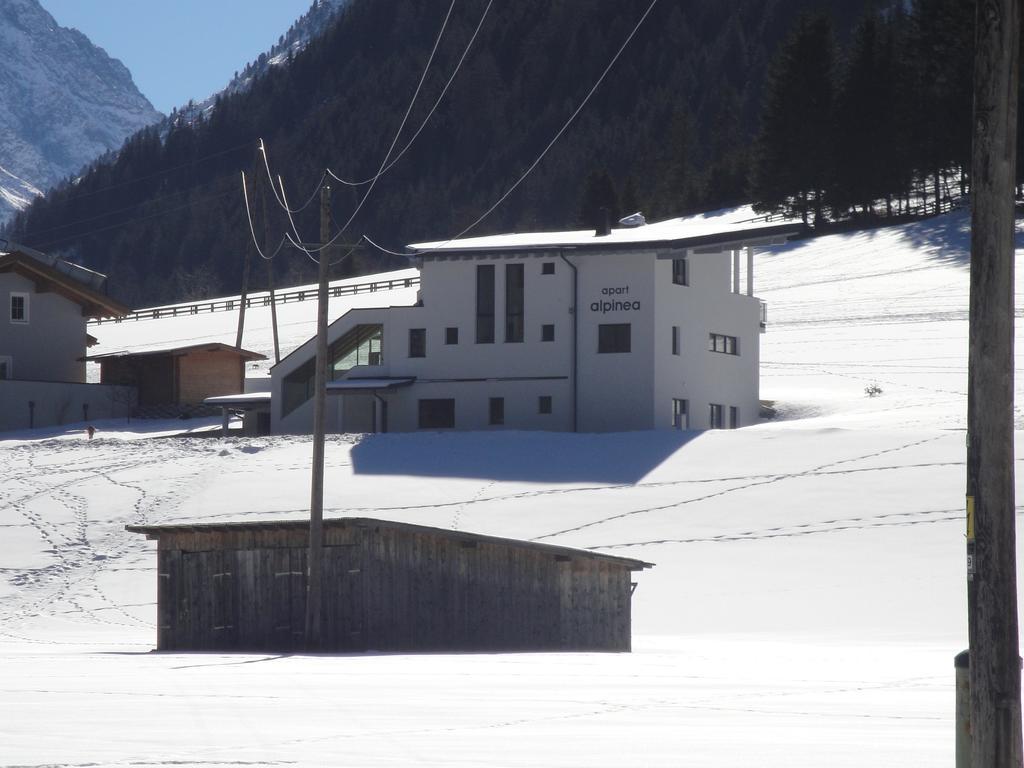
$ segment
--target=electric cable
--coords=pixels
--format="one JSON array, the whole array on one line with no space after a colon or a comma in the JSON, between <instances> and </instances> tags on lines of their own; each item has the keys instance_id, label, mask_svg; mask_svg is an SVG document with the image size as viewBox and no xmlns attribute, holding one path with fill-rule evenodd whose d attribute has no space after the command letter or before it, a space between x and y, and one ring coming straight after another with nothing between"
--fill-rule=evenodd
<instances>
[{"instance_id":1,"label":"electric cable","mask_svg":"<svg viewBox=\"0 0 1024 768\"><path fill-rule=\"evenodd\" d=\"M328 167L326 171L333 179L346 186L355 187L370 183L391 169L409 149L422 132L442 101L463 64L493 4L493 0L489 0L470 39L465 48L454 70L444 86L440 94L411 138L391 161L376 175L360 181L352 181L341 178Z\"/></svg>"},{"instance_id":2,"label":"electric cable","mask_svg":"<svg viewBox=\"0 0 1024 768\"><path fill-rule=\"evenodd\" d=\"M267 261L271 260L283 249L286 239L283 235L277 247L270 256L265 255L256 237L252 215L247 190L247 186L245 172L242 170L241 175L242 187L246 213L252 238L253 243L260 257Z\"/></svg>"}]
</instances>

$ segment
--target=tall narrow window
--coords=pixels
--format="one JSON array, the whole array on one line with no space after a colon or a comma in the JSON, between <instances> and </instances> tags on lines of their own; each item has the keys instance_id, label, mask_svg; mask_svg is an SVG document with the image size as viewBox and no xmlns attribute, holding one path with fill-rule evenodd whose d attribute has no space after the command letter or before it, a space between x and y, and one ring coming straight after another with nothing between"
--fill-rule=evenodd
<instances>
[{"instance_id":1,"label":"tall narrow window","mask_svg":"<svg viewBox=\"0 0 1024 768\"><path fill-rule=\"evenodd\" d=\"M409 329L409 358L422 358L426 356L426 329L420 328Z\"/></svg>"},{"instance_id":2,"label":"tall narrow window","mask_svg":"<svg viewBox=\"0 0 1024 768\"><path fill-rule=\"evenodd\" d=\"M711 403L709 407L709 429L720 429L724 427L723 411L724 411L723 405Z\"/></svg>"},{"instance_id":3,"label":"tall narrow window","mask_svg":"<svg viewBox=\"0 0 1024 768\"><path fill-rule=\"evenodd\" d=\"M677 326L672 326L671 333L671 351L672 355L680 355L680 342L679 344L680 328Z\"/></svg>"},{"instance_id":4,"label":"tall narrow window","mask_svg":"<svg viewBox=\"0 0 1024 768\"><path fill-rule=\"evenodd\" d=\"M10 295L10 321L13 323L29 323L29 295L26 293L16 293L12 292Z\"/></svg>"},{"instance_id":5,"label":"tall narrow window","mask_svg":"<svg viewBox=\"0 0 1024 768\"><path fill-rule=\"evenodd\" d=\"M505 268L505 315L506 319L505 336L505 342L523 342L524 338L524 264L507 264Z\"/></svg>"},{"instance_id":6,"label":"tall narrow window","mask_svg":"<svg viewBox=\"0 0 1024 768\"><path fill-rule=\"evenodd\" d=\"M672 426L676 429L684 430L688 428L688 401L684 399L674 399L672 401Z\"/></svg>"},{"instance_id":7,"label":"tall narrow window","mask_svg":"<svg viewBox=\"0 0 1024 768\"><path fill-rule=\"evenodd\" d=\"M685 286L688 285L688 263L686 258L672 259L672 283Z\"/></svg>"},{"instance_id":8,"label":"tall narrow window","mask_svg":"<svg viewBox=\"0 0 1024 768\"><path fill-rule=\"evenodd\" d=\"M631 349L631 324L599 324L598 329L598 353L629 353Z\"/></svg>"},{"instance_id":9,"label":"tall narrow window","mask_svg":"<svg viewBox=\"0 0 1024 768\"><path fill-rule=\"evenodd\" d=\"M549 342L554 341L555 335L555 328L554 324L543 324L541 331L541 342Z\"/></svg>"},{"instance_id":10,"label":"tall narrow window","mask_svg":"<svg viewBox=\"0 0 1024 768\"><path fill-rule=\"evenodd\" d=\"M489 398L489 425L504 425L504 398L500 397Z\"/></svg>"},{"instance_id":11,"label":"tall narrow window","mask_svg":"<svg viewBox=\"0 0 1024 768\"><path fill-rule=\"evenodd\" d=\"M735 406L730 406L729 409L729 425L728 425L730 429L735 429L739 427L739 408Z\"/></svg>"},{"instance_id":12,"label":"tall narrow window","mask_svg":"<svg viewBox=\"0 0 1024 768\"><path fill-rule=\"evenodd\" d=\"M495 334L495 269L493 265L477 265L476 325L476 343L493 343Z\"/></svg>"},{"instance_id":13,"label":"tall narrow window","mask_svg":"<svg viewBox=\"0 0 1024 768\"><path fill-rule=\"evenodd\" d=\"M445 330L445 345L454 345L458 344L459 331L458 327L447 327Z\"/></svg>"},{"instance_id":14,"label":"tall narrow window","mask_svg":"<svg viewBox=\"0 0 1024 768\"><path fill-rule=\"evenodd\" d=\"M13 373L12 369L13 365L11 356L0 356L0 380L7 380L13 378Z\"/></svg>"}]
</instances>

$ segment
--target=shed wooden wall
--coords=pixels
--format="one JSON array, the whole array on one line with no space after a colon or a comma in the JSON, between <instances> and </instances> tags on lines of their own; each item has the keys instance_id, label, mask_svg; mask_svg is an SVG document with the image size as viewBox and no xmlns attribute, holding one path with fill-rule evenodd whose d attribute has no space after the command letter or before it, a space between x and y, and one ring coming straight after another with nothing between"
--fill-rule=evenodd
<instances>
[{"instance_id":1,"label":"shed wooden wall","mask_svg":"<svg viewBox=\"0 0 1024 768\"><path fill-rule=\"evenodd\" d=\"M207 397L235 394L244 391L244 362L238 355L226 350L207 351L198 350L179 357L178 370L179 383L178 402L184 404L200 404Z\"/></svg>"},{"instance_id":2,"label":"shed wooden wall","mask_svg":"<svg viewBox=\"0 0 1024 768\"><path fill-rule=\"evenodd\" d=\"M463 541L395 528L350 527L325 529L324 649L338 651L381 650L389 651L630 650L631 572L623 565L594 558L557 556L548 551L484 541ZM298 529L161 534L159 552L159 650L287 650L302 649L306 583L306 532Z\"/></svg>"}]
</instances>

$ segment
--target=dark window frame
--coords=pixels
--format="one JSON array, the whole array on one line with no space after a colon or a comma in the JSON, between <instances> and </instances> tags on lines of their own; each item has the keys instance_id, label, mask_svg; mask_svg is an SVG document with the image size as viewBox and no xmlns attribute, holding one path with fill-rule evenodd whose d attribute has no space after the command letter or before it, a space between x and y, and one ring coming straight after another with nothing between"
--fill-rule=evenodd
<instances>
[{"instance_id":1,"label":"dark window frame","mask_svg":"<svg viewBox=\"0 0 1024 768\"><path fill-rule=\"evenodd\" d=\"M676 285L689 286L689 281L688 258L673 258L671 267L672 271L672 283Z\"/></svg>"},{"instance_id":2,"label":"dark window frame","mask_svg":"<svg viewBox=\"0 0 1024 768\"><path fill-rule=\"evenodd\" d=\"M680 326L671 326L671 354L675 356L680 356Z\"/></svg>"},{"instance_id":3,"label":"dark window frame","mask_svg":"<svg viewBox=\"0 0 1024 768\"><path fill-rule=\"evenodd\" d=\"M445 327L445 345L457 345L459 342L459 327Z\"/></svg>"},{"instance_id":4,"label":"dark window frame","mask_svg":"<svg viewBox=\"0 0 1024 768\"><path fill-rule=\"evenodd\" d=\"M425 328L409 328L409 337L408 358L426 358L426 337L427 333Z\"/></svg>"},{"instance_id":5,"label":"dark window frame","mask_svg":"<svg viewBox=\"0 0 1024 768\"><path fill-rule=\"evenodd\" d=\"M538 413L542 415L550 415L553 411L553 398L549 395L540 395L538 398Z\"/></svg>"},{"instance_id":6,"label":"dark window frame","mask_svg":"<svg viewBox=\"0 0 1024 768\"><path fill-rule=\"evenodd\" d=\"M418 419L417 424L419 429L455 429L455 398L425 398L418 400Z\"/></svg>"},{"instance_id":7,"label":"dark window frame","mask_svg":"<svg viewBox=\"0 0 1024 768\"><path fill-rule=\"evenodd\" d=\"M739 356L739 337L727 335L726 334L710 333L709 335L708 350L717 353Z\"/></svg>"},{"instance_id":8,"label":"dark window frame","mask_svg":"<svg viewBox=\"0 0 1024 768\"><path fill-rule=\"evenodd\" d=\"M28 324L30 320L29 309L30 298L28 293L24 292L10 292L9 318L11 323L18 324Z\"/></svg>"},{"instance_id":9,"label":"dark window frame","mask_svg":"<svg viewBox=\"0 0 1024 768\"><path fill-rule=\"evenodd\" d=\"M525 265L521 263L505 264L505 343L522 343L525 338Z\"/></svg>"},{"instance_id":10,"label":"dark window frame","mask_svg":"<svg viewBox=\"0 0 1024 768\"><path fill-rule=\"evenodd\" d=\"M476 344L494 343L495 337L495 267L492 263L483 265L477 265L476 280Z\"/></svg>"},{"instance_id":11,"label":"dark window frame","mask_svg":"<svg viewBox=\"0 0 1024 768\"><path fill-rule=\"evenodd\" d=\"M711 403L709 405L709 429L723 429L725 425L724 420L724 408L723 404Z\"/></svg>"},{"instance_id":12,"label":"dark window frame","mask_svg":"<svg viewBox=\"0 0 1024 768\"><path fill-rule=\"evenodd\" d=\"M541 275L551 275L555 274L555 262L551 261L542 263Z\"/></svg>"},{"instance_id":13,"label":"dark window frame","mask_svg":"<svg viewBox=\"0 0 1024 768\"><path fill-rule=\"evenodd\" d=\"M541 342L553 342L555 339L555 324L543 324L541 327Z\"/></svg>"},{"instance_id":14,"label":"dark window frame","mask_svg":"<svg viewBox=\"0 0 1024 768\"><path fill-rule=\"evenodd\" d=\"M597 350L598 354L627 354L631 352L631 323L615 323L611 324L598 324L598 345Z\"/></svg>"},{"instance_id":15,"label":"dark window frame","mask_svg":"<svg viewBox=\"0 0 1024 768\"><path fill-rule=\"evenodd\" d=\"M740 419L739 414L739 408L736 406L729 406L728 413L728 429L734 429L738 428Z\"/></svg>"},{"instance_id":16,"label":"dark window frame","mask_svg":"<svg viewBox=\"0 0 1024 768\"><path fill-rule=\"evenodd\" d=\"M672 398L672 427L676 429L684 430L689 428L688 415L688 400L683 398Z\"/></svg>"},{"instance_id":17,"label":"dark window frame","mask_svg":"<svg viewBox=\"0 0 1024 768\"><path fill-rule=\"evenodd\" d=\"M499 426L504 425L505 421L504 414L504 397L490 397L488 403L488 424L491 426Z\"/></svg>"}]
</instances>

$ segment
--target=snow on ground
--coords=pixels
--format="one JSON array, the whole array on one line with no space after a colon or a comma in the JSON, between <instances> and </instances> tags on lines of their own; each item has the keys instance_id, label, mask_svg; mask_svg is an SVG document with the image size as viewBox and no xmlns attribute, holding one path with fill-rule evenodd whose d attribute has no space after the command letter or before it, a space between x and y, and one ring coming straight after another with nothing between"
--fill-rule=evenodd
<instances>
[{"instance_id":1,"label":"snow on ground","mask_svg":"<svg viewBox=\"0 0 1024 768\"><path fill-rule=\"evenodd\" d=\"M965 215L958 214L907 226L794 243L759 259L757 293L770 302L769 331L762 339L762 394L776 402L780 419L737 431L584 435L514 432L330 437L327 452L326 513L380 517L607 551L658 564L637 577L632 654L306 655L155 654L155 555L152 543L122 530L128 523L301 517L306 513L310 443L305 437L124 439L131 426L108 424L89 442L76 427L41 439L8 434L0 447L0 766L224 765L780 766L950 766L953 752L953 655L966 646L963 515L967 281ZM873 382L883 391L872 399L863 390Z\"/></svg>"}]
</instances>

